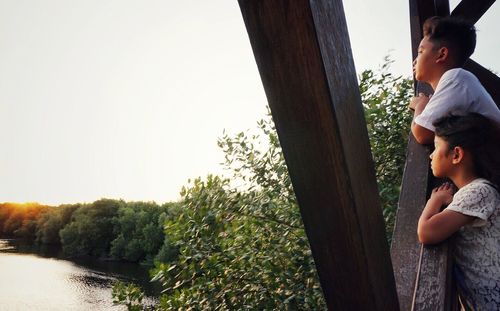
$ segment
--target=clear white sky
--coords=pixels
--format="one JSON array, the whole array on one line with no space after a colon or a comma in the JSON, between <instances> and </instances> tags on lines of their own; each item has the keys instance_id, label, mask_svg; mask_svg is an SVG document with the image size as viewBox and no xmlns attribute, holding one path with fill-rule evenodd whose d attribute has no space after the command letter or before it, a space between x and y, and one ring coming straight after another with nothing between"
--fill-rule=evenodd
<instances>
[{"instance_id":1,"label":"clear white sky","mask_svg":"<svg viewBox=\"0 0 500 311\"><path fill-rule=\"evenodd\" d=\"M179 189L191 178L221 171L219 164L223 158L215 142L224 129L233 133L255 127L255 122L265 114L266 100L238 5L236 0L84 0L0 0L0 202L11 201L15 202L36 201L48 204L90 202L103 197L162 202L179 199ZM344 0L357 72L370 68L376 69L389 50L396 61L393 67L395 74L411 75L411 61L407 1L396 0L384 1ZM500 73L500 42L494 31L499 29L500 4L496 3L478 25L478 47L473 59Z\"/></svg>"}]
</instances>

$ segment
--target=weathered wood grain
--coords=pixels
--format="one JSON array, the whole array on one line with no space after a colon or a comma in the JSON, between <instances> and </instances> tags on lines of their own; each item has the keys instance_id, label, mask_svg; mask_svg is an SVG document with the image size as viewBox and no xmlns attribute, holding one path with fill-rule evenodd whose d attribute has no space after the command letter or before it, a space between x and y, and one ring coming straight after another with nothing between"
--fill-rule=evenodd
<instances>
[{"instance_id":1,"label":"weathered wood grain","mask_svg":"<svg viewBox=\"0 0 500 311\"><path fill-rule=\"evenodd\" d=\"M396 218L395 228L393 234L391 249L391 255L399 300L401 310L410 310L412 309L416 277L419 269L420 245L417 236L417 225L419 217L426 203L427 187L429 180L429 160L428 156L430 152L429 147L420 145L415 140L411 134L407 150L407 159L404 170L401 190Z\"/></svg>"},{"instance_id":2,"label":"weathered wood grain","mask_svg":"<svg viewBox=\"0 0 500 311\"><path fill-rule=\"evenodd\" d=\"M321 0L239 0L240 6L293 184L327 304L330 310L396 310L398 305L388 246L385 238L384 227L365 121L352 57L344 13L341 1Z\"/></svg>"},{"instance_id":3,"label":"weathered wood grain","mask_svg":"<svg viewBox=\"0 0 500 311\"><path fill-rule=\"evenodd\" d=\"M421 246L421 263L419 271L419 276L416 282L416 289L414 295L413 310L450 310L453 306L452 283L452 260L449 243L444 243L434 246Z\"/></svg>"}]
</instances>

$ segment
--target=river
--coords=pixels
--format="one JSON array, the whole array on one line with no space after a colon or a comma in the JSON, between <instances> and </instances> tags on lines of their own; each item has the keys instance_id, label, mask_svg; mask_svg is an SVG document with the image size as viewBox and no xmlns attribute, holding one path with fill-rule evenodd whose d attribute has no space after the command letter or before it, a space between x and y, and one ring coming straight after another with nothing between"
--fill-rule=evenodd
<instances>
[{"instance_id":1,"label":"river","mask_svg":"<svg viewBox=\"0 0 500 311\"><path fill-rule=\"evenodd\" d=\"M147 268L130 263L89 260L72 261L63 259L59 250L52 248L34 248L20 241L5 239L0 239L0 311L38 311L55 311L126 310L123 306L114 306L112 300L112 284L118 280L136 283L151 294L156 291L149 282ZM153 299L147 298L148 303L152 303Z\"/></svg>"}]
</instances>

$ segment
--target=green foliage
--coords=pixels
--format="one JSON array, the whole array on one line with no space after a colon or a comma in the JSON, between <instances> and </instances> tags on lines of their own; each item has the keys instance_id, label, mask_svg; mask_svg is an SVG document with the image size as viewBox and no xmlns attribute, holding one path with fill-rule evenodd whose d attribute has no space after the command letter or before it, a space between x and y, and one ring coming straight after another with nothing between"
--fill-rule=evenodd
<instances>
[{"instance_id":1,"label":"green foliage","mask_svg":"<svg viewBox=\"0 0 500 311\"><path fill-rule=\"evenodd\" d=\"M123 205L119 208L118 213L114 220L114 231L117 237L111 243L110 255L115 258L122 259L135 262L145 260L152 263L153 259L157 254L164 241L163 223L167 217L169 205L159 206L153 202L131 202Z\"/></svg>"},{"instance_id":2,"label":"green foliage","mask_svg":"<svg viewBox=\"0 0 500 311\"><path fill-rule=\"evenodd\" d=\"M138 311L143 310L142 302L144 298L144 294L139 287L133 284L125 284L122 282L116 282L113 287L112 291L113 303L117 305L125 305L129 311Z\"/></svg>"},{"instance_id":3,"label":"green foliage","mask_svg":"<svg viewBox=\"0 0 500 311\"><path fill-rule=\"evenodd\" d=\"M70 222L73 212L82 205L76 204L74 205L62 205L58 207L50 208L47 212L40 215L37 220L36 239L37 242L43 244L61 244L59 235L59 231Z\"/></svg>"},{"instance_id":4,"label":"green foliage","mask_svg":"<svg viewBox=\"0 0 500 311\"><path fill-rule=\"evenodd\" d=\"M379 73L371 70L365 70L360 77L360 89L371 146L372 154L374 161L377 181L381 198L382 209L386 224L387 237L391 237L392 233L406 155L406 149L412 116L408 108L408 104L413 94L413 83L411 79L395 76L388 72L391 62L387 56Z\"/></svg>"},{"instance_id":5,"label":"green foliage","mask_svg":"<svg viewBox=\"0 0 500 311\"><path fill-rule=\"evenodd\" d=\"M101 199L89 205L85 205L79 208L73 213L71 222L60 231L60 237L65 254L72 256L83 256L88 255L97 257L106 256L109 250L111 242L116 236L113 231L113 217L117 215L118 209L123 203L123 201Z\"/></svg>"},{"instance_id":6,"label":"green foliage","mask_svg":"<svg viewBox=\"0 0 500 311\"><path fill-rule=\"evenodd\" d=\"M35 203L26 203L22 204L10 203L2 203L0 206L0 236L21 238L25 239L34 240L36 236L37 224L37 219L46 213L49 207Z\"/></svg>"},{"instance_id":7,"label":"green foliage","mask_svg":"<svg viewBox=\"0 0 500 311\"><path fill-rule=\"evenodd\" d=\"M153 202L128 202L113 200L103 199L88 205L84 205L75 210L71 218L71 222L59 231L63 249L66 254L72 256L80 256L111 257L115 259L136 262L142 261L152 265L153 259L158 253L165 239L163 228L163 224L170 214L169 210L176 203L170 203L160 206ZM57 217L49 219L57 224Z\"/></svg>"},{"instance_id":8,"label":"green foliage","mask_svg":"<svg viewBox=\"0 0 500 311\"><path fill-rule=\"evenodd\" d=\"M177 247L173 245L170 241L170 239L166 234L164 237L164 241L160 249L154 259L157 262L170 262L176 259L178 255L179 251Z\"/></svg>"},{"instance_id":9,"label":"green foliage","mask_svg":"<svg viewBox=\"0 0 500 311\"><path fill-rule=\"evenodd\" d=\"M326 309L325 304L293 191L272 121L269 117L258 123L261 135L246 136L243 132L231 137L226 135L219 140L219 145L226 154L225 166L233 173L232 180L241 186L236 187L230 180L215 176L208 176L206 180L196 179L187 187L182 190L182 210L177 217L166 221L165 228L168 243L179 251L174 261L158 264L153 279L162 282L165 292L160 299L160 308L165 310L192 309L236 309L241 310L268 309Z\"/></svg>"},{"instance_id":10,"label":"green foliage","mask_svg":"<svg viewBox=\"0 0 500 311\"><path fill-rule=\"evenodd\" d=\"M0 203L0 237L15 237L31 239L40 244L52 244L61 245L65 254L72 257L85 256L90 256L137 262L141 261L152 266L154 258L165 259L172 258L176 253L167 242L164 246L164 241L168 241L164 233L163 225L170 216L172 211L178 214L177 203L167 203L160 206L153 202L127 202L115 200L102 199L89 204L80 204L62 205L57 207L45 206L34 203L21 204L11 203Z\"/></svg>"}]
</instances>

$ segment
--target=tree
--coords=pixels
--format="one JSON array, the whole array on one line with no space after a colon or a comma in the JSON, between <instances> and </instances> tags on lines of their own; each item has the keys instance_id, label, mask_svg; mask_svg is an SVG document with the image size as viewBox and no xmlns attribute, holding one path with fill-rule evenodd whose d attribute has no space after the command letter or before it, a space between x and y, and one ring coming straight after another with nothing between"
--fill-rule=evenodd
<instances>
[{"instance_id":1,"label":"tree","mask_svg":"<svg viewBox=\"0 0 500 311\"><path fill-rule=\"evenodd\" d=\"M14 237L32 240L35 239L37 227L37 220L40 216L45 214L49 210L48 206L37 204L39 203L26 203L22 204L12 203L4 203L0 205L0 236Z\"/></svg>"},{"instance_id":2,"label":"tree","mask_svg":"<svg viewBox=\"0 0 500 311\"><path fill-rule=\"evenodd\" d=\"M384 63L379 71L365 70L360 77L360 89L371 146L384 218L386 223L386 230L389 241L392 234L402 178L406 155L406 149L412 116L408 108L408 104L413 94L413 83L411 79L395 76L389 72L391 62L390 57L386 57Z\"/></svg>"},{"instance_id":3,"label":"tree","mask_svg":"<svg viewBox=\"0 0 500 311\"><path fill-rule=\"evenodd\" d=\"M75 210L82 206L79 204L74 204L72 205L63 205L56 207L52 207L45 213L44 213L37 218L36 241L37 243L46 244L61 244L59 233L61 229L67 225L71 221L71 216Z\"/></svg>"},{"instance_id":4,"label":"tree","mask_svg":"<svg viewBox=\"0 0 500 311\"><path fill-rule=\"evenodd\" d=\"M194 308L209 309L320 309L325 307L314 264L302 224L299 211L272 121L269 117L258 122L260 134L249 137L243 132L233 137L225 135L218 141L226 156L225 166L233 173L230 180L237 180L241 187L232 186L229 179L209 175L206 180L196 179L182 191L183 212L176 218L166 222L165 231L170 243L178 249L178 256L173 262L158 264L155 279L163 283L165 291L160 304L162 309Z\"/></svg>"},{"instance_id":5,"label":"tree","mask_svg":"<svg viewBox=\"0 0 500 311\"><path fill-rule=\"evenodd\" d=\"M153 259L158 253L164 241L164 235L163 224L168 216L170 207L175 204L167 204L160 206L153 202L130 202L122 205L118 210L118 214L114 219L114 232L117 237L111 243L110 255L115 258L136 262L143 260L152 264Z\"/></svg>"},{"instance_id":6,"label":"tree","mask_svg":"<svg viewBox=\"0 0 500 311\"><path fill-rule=\"evenodd\" d=\"M73 214L71 222L59 232L64 252L68 255L73 256L83 256L88 255L97 257L102 256L107 256L109 252L111 241L116 238L113 231L113 218L116 216L118 209L124 202L115 200L101 199L89 205L84 205L76 210Z\"/></svg>"}]
</instances>

